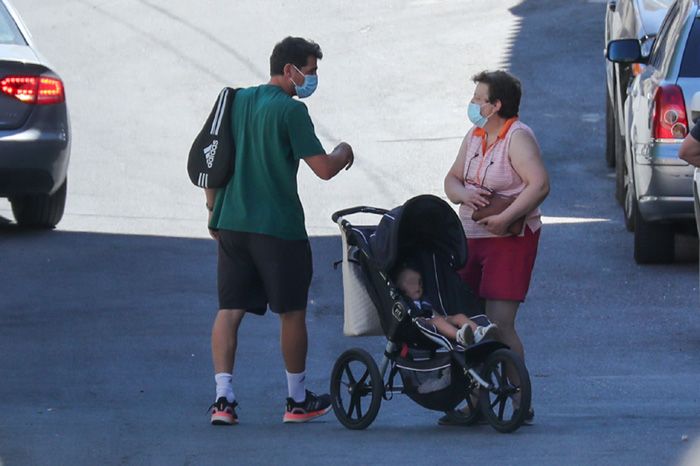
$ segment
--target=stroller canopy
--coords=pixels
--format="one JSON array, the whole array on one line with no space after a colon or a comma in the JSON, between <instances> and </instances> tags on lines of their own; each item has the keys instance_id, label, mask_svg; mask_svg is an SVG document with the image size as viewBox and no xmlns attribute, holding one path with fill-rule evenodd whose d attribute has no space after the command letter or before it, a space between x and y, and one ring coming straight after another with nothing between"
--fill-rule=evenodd
<instances>
[{"instance_id":1,"label":"stroller canopy","mask_svg":"<svg viewBox=\"0 0 700 466\"><path fill-rule=\"evenodd\" d=\"M369 241L373 259L377 267L386 273L390 273L396 263L407 250L429 248L452 257L452 266L456 269L460 268L465 264L467 257L467 249L465 235L460 219L450 205L438 197L431 195L420 195L409 200L384 215Z\"/></svg>"}]
</instances>

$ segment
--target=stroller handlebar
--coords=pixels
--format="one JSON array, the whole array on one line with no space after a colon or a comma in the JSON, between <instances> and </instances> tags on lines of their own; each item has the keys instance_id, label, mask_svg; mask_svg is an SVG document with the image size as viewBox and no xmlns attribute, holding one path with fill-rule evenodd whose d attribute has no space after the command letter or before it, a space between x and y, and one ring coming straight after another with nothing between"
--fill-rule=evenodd
<instances>
[{"instance_id":1,"label":"stroller handlebar","mask_svg":"<svg viewBox=\"0 0 700 466\"><path fill-rule=\"evenodd\" d=\"M342 218L346 216L359 213L368 213L372 214L383 215L389 212L389 211L385 209L367 206L358 206L337 211L332 214L332 222L340 224L343 222L347 222Z\"/></svg>"}]
</instances>

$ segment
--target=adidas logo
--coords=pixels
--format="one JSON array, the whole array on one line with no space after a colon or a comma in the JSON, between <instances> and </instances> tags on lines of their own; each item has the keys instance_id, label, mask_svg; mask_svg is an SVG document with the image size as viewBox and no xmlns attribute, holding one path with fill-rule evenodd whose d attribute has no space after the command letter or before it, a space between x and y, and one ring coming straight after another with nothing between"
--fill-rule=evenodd
<instances>
[{"instance_id":1,"label":"adidas logo","mask_svg":"<svg viewBox=\"0 0 700 466\"><path fill-rule=\"evenodd\" d=\"M212 168L216 153L218 145L218 140L213 140L211 144L202 150L206 159L206 163L208 168Z\"/></svg>"}]
</instances>

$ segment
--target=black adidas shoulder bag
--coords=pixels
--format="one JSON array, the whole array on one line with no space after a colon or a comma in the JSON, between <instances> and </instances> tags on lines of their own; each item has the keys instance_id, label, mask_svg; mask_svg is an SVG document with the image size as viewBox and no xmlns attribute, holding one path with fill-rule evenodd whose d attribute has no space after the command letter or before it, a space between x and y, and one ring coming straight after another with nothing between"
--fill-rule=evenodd
<instances>
[{"instance_id":1,"label":"black adidas shoulder bag","mask_svg":"<svg viewBox=\"0 0 700 466\"><path fill-rule=\"evenodd\" d=\"M188 175L193 184L202 188L216 189L226 186L233 173L235 156L235 145L231 125L232 107L237 90L226 86L220 93L212 110L203 127L195 139L190 149L187 166Z\"/></svg>"}]
</instances>

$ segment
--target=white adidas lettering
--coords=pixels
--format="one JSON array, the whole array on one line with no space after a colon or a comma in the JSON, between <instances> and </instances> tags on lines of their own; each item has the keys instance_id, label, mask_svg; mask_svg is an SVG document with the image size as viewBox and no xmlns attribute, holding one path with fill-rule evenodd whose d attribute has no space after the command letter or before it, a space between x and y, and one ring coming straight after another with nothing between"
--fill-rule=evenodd
<instances>
[{"instance_id":1,"label":"white adidas lettering","mask_svg":"<svg viewBox=\"0 0 700 466\"><path fill-rule=\"evenodd\" d=\"M203 151L206 161L207 167L211 169L213 165L216 153L218 146L218 140L214 140L210 145L203 149Z\"/></svg>"}]
</instances>

